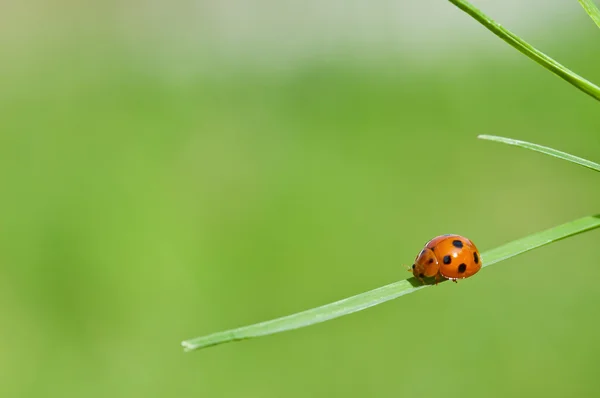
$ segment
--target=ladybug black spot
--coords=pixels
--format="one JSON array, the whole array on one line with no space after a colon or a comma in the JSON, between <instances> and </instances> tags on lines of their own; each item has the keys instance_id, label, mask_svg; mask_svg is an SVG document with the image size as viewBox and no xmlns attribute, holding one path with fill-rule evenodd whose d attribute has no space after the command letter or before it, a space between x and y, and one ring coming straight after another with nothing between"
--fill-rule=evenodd
<instances>
[{"instance_id":1,"label":"ladybug black spot","mask_svg":"<svg viewBox=\"0 0 600 398\"><path fill-rule=\"evenodd\" d=\"M413 264L412 267L413 271L415 268L415 264Z\"/></svg>"},{"instance_id":2,"label":"ladybug black spot","mask_svg":"<svg viewBox=\"0 0 600 398\"><path fill-rule=\"evenodd\" d=\"M453 242L452 243L454 247L458 248L462 248L463 246L463 242L460 240L453 240Z\"/></svg>"},{"instance_id":3,"label":"ladybug black spot","mask_svg":"<svg viewBox=\"0 0 600 398\"><path fill-rule=\"evenodd\" d=\"M432 264L434 260L431 258L430 258L428 262L428 264Z\"/></svg>"},{"instance_id":4,"label":"ladybug black spot","mask_svg":"<svg viewBox=\"0 0 600 398\"><path fill-rule=\"evenodd\" d=\"M430 250L434 251L435 246L434 246L430 248Z\"/></svg>"},{"instance_id":5,"label":"ladybug black spot","mask_svg":"<svg viewBox=\"0 0 600 398\"><path fill-rule=\"evenodd\" d=\"M479 258L477 252L472 253L474 254L474 260L475 264L478 264L479 262Z\"/></svg>"},{"instance_id":6,"label":"ladybug black spot","mask_svg":"<svg viewBox=\"0 0 600 398\"><path fill-rule=\"evenodd\" d=\"M458 268L458 272L460 273L464 273L465 272L467 267L465 263L461 263Z\"/></svg>"},{"instance_id":7,"label":"ladybug black spot","mask_svg":"<svg viewBox=\"0 0 600 398\"><path fill-rule=\"evenodd\" d=\"M450 264L451 262L451 256L449 255L447 255L443 257L443 263L446 264Z\"/></svg>"}]
</instances>

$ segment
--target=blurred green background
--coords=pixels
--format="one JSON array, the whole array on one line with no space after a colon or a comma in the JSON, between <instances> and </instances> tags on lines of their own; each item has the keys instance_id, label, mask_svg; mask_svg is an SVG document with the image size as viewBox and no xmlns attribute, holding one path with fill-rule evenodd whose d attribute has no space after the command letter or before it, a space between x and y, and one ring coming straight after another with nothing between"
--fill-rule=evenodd
<instances>
[{"instance_id":1,"label":"blurred green background","mask_svg":"<svg viewBox=\"0 0 600 398\"><path fill-rule=\"evenodd\" d=\"M0 182L0 397L211 397L592 396L600 389L600 343L598 339L598 230L508 260L456 285L447 283L353 315L300 330L185 354L179 344L183 339L285 315L368 290L409 276L405 269L430 237L455 232L471 238L481 251L581 216L598 213L599 177L588 170L532 152L475 139L478 134L496 134L540 143L599 161L598 103L516 52L446 2L353 3L323 2L321 8L263 1L250 6L240 1L158 3L131 1L84 4L66 1L5 3L0 19ZM574 0L569 6L548 7L548 17L525 11L508 2L484 9L577 72L599 83L599 33Z\"/></svg>"}]
</instances>

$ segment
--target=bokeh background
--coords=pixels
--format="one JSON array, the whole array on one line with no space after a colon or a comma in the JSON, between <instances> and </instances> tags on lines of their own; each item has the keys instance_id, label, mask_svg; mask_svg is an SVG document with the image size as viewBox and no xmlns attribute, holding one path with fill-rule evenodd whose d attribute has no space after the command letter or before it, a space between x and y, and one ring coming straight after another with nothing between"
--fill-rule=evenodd
<instances>
[{"instance_id":1,"label":"bokeh background","mask_svg":"<svg viewBox=\"0 0 600 398\"><path fill-rule=\"evenodd\" d=\"M483 252L508 241L598 211L600 184L592 171L521 149L475 139L478 134L495 134L532 141L600 161L599 104L520 54L445 1L189 1L7 1L0 5L0 397L367 397L594 396L600 387L598 230L508 260L456 285L446 283L353 315L300 330L183 354L180 340L308 309L407 277L406 268L427 240L444 232L470 236ZM600 82L600 33L575 1L481 1L476 5L591 81Z\"/></svg>"}]
</instances>

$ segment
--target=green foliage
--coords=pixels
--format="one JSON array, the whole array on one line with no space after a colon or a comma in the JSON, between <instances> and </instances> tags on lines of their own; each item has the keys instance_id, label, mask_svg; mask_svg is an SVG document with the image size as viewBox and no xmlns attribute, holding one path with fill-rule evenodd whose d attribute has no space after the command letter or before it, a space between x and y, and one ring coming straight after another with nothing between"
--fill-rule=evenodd
<instances>
[{"instance_id":1,"label":"green foliage","mask_svg":"<svg viewBox=\"0 0 600 398\"><path fill-rule=\"evenodd\" d=\"M433 285L423 285L414 277L400 281L332 303L277 319L221 332L184 341L182 345L186 351L190 351L230 342L258 337L300 328L319 323L353 313L417 291ZM519 239L485 252L481 254L482 266L485 267L559 240L590 230L600 227L600 214L575 220L535 234Z\"/></svg>"},{"instance_id":2,"label":"green foliage","mask_svg":"<svg viewBox=\"0 0 600 398\"><path fill-rule=\"evenodd\" d=\"M600 88L572 71L537 49L518 36L499 24L468 2L463 0L449 0L449 1L468 14L484 26L513 47L552 72L570 83L577 88L600 101Z\"/></svg>"},{"instance_id":3,"label":"green foliage","mask_svg":"<svg viewBox=\"0 0 600 398\"><path fill-rule=\"evenodd\" d=\"M487 135L479 135L478 138L493 141L500 142L505 144L517 146L539 152L558 158L569 161L582 166L596 171L600 171L600 164L560 151L555 149L531 143L523 141L502 137Z\"/></svg>"},{"instance_id":4,"label":"green foliage","mask_svg":"<svg viewBox=\"0 0 600 398\"><path fill-rule=\"evenodd\" d=\"M579 0L579 2L582 6L586 12L592 19L596 24L599 28L600 26L600 11L593 1L591 0Z\"/></svg>"}]
</instances>

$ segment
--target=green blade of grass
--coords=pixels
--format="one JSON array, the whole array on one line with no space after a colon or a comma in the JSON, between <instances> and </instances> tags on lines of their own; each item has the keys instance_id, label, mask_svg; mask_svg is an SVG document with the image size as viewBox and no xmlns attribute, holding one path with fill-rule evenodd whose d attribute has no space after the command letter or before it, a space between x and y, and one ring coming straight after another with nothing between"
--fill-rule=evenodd
<instances>
[{"instance_id":1,"label":"green blade of grass","mask_svg":"<svg viewBox=\"0 0 600 398\"><path fill-rule=\"evenodd\" d=\"M503 137L487 135L479 135L478 138L481 139L499 142L510 145L518 146L524 148L539 152L577 164L596 171L600 171L600 164L560 151L555 149L523 141Z\"/></svg>"},{"instance_id":2,"label":"green blade of grass","mask_svg":"<svg viewBox=\"0 0 600 398\"><path fill-rule=\"evenodd\" d=\"M287 331L319 323L359 311L425 288L432 285L421 285L413 278L408 278L385 286L322 306L279 318L251 325L212 334L183 341L182 345L186 352L215 345ZM592 229L600 227L600 215L581 218L511 242L481 254L482 265L485 267L542 246ZM405 271L399 268L400 273Z\"/></svg>"},{"instance_id":3,"label":"green blade of grass","mask_svg":"<svg viewBox=\"0 0 600 398\"><path fill-rule=\"evenodd\" d=\"M562 78L584 92L600 101L600 88L572 71L545 54L535 48L493 20L468 2L463 0L448 0L460 9L468 14L510 45L533 60Z\"/></svg>"},{"instance_id":4,"label":"green blade of grass","mask_svg":"<svg viewBox=\"0 0 600 398\"><path fill-rule=\"evenodd\" d=\"M600 26L600 11L593 1L591 0L578 0L579 2L586 12L596 24L599 28Z\"/></svg>"}]
</instances>

